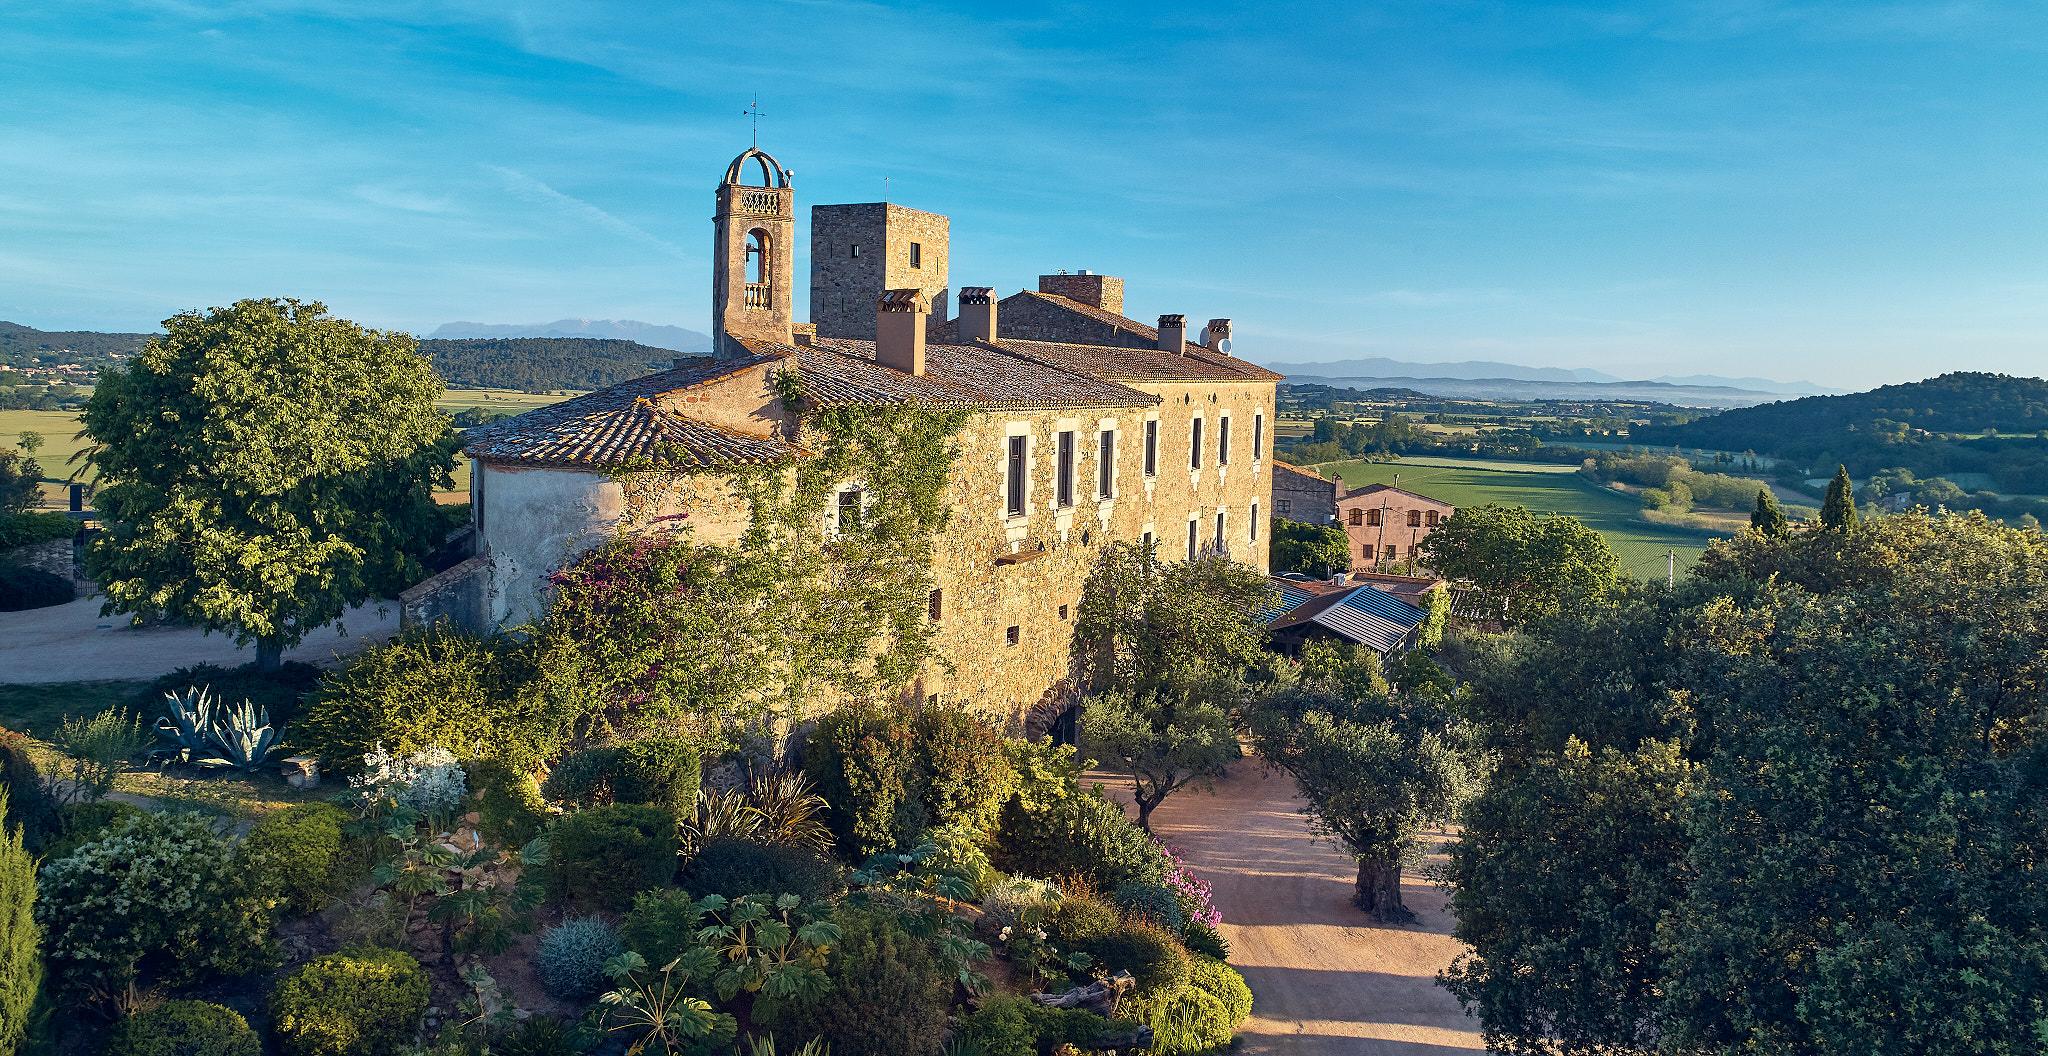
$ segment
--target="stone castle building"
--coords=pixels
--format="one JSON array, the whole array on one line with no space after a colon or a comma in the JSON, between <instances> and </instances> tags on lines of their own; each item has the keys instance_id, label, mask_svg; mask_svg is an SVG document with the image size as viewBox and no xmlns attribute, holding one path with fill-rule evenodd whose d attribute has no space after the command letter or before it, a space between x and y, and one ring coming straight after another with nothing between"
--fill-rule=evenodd
<instances>
[{"instance_id":1,"label":"stone castle building","mask_svg":"<svg viewBox=\"0 0 2048 1056\"><path fill-rule=\"evenodd\" d=\"M1154 327L1122 316L1122 280L1085 273L1041 276L1037 289L997 298L988 287L961 287L950 318L948 218L887 203L815 206L810 240L811 323L793 319L794 198L788 169L753 148L735 158L716 189L712 292L716 355L469 431L476 556L435 580L409 617L445 614L492 626L532 620L546 605L546 576L614 533L687 523L700 543L732 542L746 529L746 514L725 483L731 469L804 458L801 416L783 403L778 376L791 373L811 406L907 405L968 410L947 488L951 519L936 541L929 615L949 670L927 671L916 691L963 700L1040 729L1062 712L1073 622L1084 580L1109 542L1151 543L1168 560L1216 551L1265 570L1277 374L1231 355L1228 320L1216 319L1191 340L1183 316L1163 315ZM682 480L651 518L631 517L620 467L649 461L680 471ZM844 497L826 506L824 532ZM858 509L858 481L843 485Z\"/></svg>"}]
</instances>

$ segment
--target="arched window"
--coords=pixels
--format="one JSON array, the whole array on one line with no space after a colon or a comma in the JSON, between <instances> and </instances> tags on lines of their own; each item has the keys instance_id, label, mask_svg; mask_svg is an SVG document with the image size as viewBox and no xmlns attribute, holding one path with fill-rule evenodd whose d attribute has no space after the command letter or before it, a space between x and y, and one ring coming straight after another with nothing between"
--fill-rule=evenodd
<instances>
[{"instance_id":1,"label":"arched window","mask_svg":"<svg viewBox=\"0 0 2048 1056\"><path fill-rule=\"evenodd\" d=\"M1383 525L1382 515L1382 511L1377 509L1367 511L1367 526L1379 527Z\"/></svg>"},{"instance_id":2,"label":"arched window","mask_svg":"<svg viewBox=\"0 0 2048 1056\"><path fill-rule=\"evenodd\" d=\"M751 284L765 284L770 282L770 243L768 234L765 230L757 228L749 232L746 250L747 264L747 281Z\"/></svg>"},{"instance_id":3,"label":"arched window","mask_svg":"<svg viewBox=\"0 0 2048 1056\"><path fill-rule=\"evenodd\" d=\"M1412 510L1407 513L1408 526L1412 528L1421 527L1422 523L1422 511Z\"/></svg>"},{"instance_id":4,"label":"arched window","mask_svg":"<svg viewBox=\"0 0 2048 1056\"><path fill-rule=\"evenodd\" d=\"M1352 526L1362 526L1364 522L1363 511L1354 508L1348 511L1348 524Z\"/></svg>"}]
</instances>

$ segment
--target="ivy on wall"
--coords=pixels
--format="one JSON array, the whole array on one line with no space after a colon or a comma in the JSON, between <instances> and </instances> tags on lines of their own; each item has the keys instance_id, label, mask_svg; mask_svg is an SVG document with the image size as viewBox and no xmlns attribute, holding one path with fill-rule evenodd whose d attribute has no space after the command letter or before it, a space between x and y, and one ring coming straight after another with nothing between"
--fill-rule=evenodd
<instances>
[{"instance_id":1,"label":"ivy on wall","mask_svg":"<svg viewBox=\"0 0 2048 1056\"><path fill-rule=\"evenodd\" d=\"M701 487L706 478L646 462L617 470L628 504L621 534L552 577L556 597L537 632L547 691L572 703L591 731L696 728L741 736L811 712L832 696L875 697L905 686L935 656L927 610L935 538L949 519L946 488L967 411L898 407L809 408L802 414L799 441L809 456L717 477L749 511L749 527L735 543L697 542L686 518L657 533L664 500ZM777 383L789 407L804 407L800 385L787 373ZM841 489L858 487L860 501L843 520L837 516Z\"/></svg>"}]
</instances>

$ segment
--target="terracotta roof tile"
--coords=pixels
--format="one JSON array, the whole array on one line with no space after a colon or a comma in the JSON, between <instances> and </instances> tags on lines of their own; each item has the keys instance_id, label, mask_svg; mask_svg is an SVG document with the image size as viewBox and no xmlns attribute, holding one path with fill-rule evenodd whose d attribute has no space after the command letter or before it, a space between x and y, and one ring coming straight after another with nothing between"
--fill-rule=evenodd
<instances>
[{"instance_id":1,"label":"terracotta roof tile","mask_svg":"<svg viewBox=\"0 0 2048 1056\"><path fill-rule=\"evenodd\" d=\"M801 387L807 396L824 406L911 402L926 406L995 409L1150 406L1160 402L1156 396L982 345L929 344L926 350L926 374L913 376L874 363L874 341L823 338L814 345L792 348L801 372Z\"/></svg>"},{"instance_id":2,"label":"terracotta roof tile","mask_svg":"<svg viewBox=\"0 0 2048 1056\"><path fill-rule=\"evenodd\" d=\"M1279 381L1286 377L1250 362L1189 342L1179 357L1157 349L1158 329L1114 312L1058 295L1023 289L1004 301L1027 297L1129 333L1144 344L1134 346L1071 342L1025 341L1001 337L998 323L998 345L1047 346L1043 357L1064 369L1079 369L1106 380L1127 381ZM945 325L958 326L956 320Z\"/></svg>"},{"instance_id":3,"label":"terracotta roof tile","mask_svg":"<svg viewBox=\"0 0 2048 1056\"><path fill-rule=\"evenodd\" d=\"M774 462L802 452L782 440L738 433L686 417L658 405L657 397L707 384L780 357L767 355L727 361L705 360L624 383L467 430L464 450L474 457L505 462L591 468L613 467L643 458L685 469Z\"/></svg>"}]
</instances>

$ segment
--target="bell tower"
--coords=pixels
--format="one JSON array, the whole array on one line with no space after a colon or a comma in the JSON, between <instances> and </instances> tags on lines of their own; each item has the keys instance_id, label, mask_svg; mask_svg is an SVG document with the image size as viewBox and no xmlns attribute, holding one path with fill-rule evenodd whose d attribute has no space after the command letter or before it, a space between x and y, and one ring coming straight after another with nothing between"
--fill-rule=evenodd
<instances>
[{"instance_id":1,"label":"bell tower","mask_svg":"<svg viewBox=\"0 0 2048 1056\"><path fill-rule=\"evenodd\" d=\"M792 339L793 249L793 192L790 186L791 173L767 153L754 146L733 160L717 190L713 257L715 356L734 359L748 354L738 339L743 338L789 343ZM746 182L751 169L759 169L760 185Z\"/></svg>"}]
</instances>

